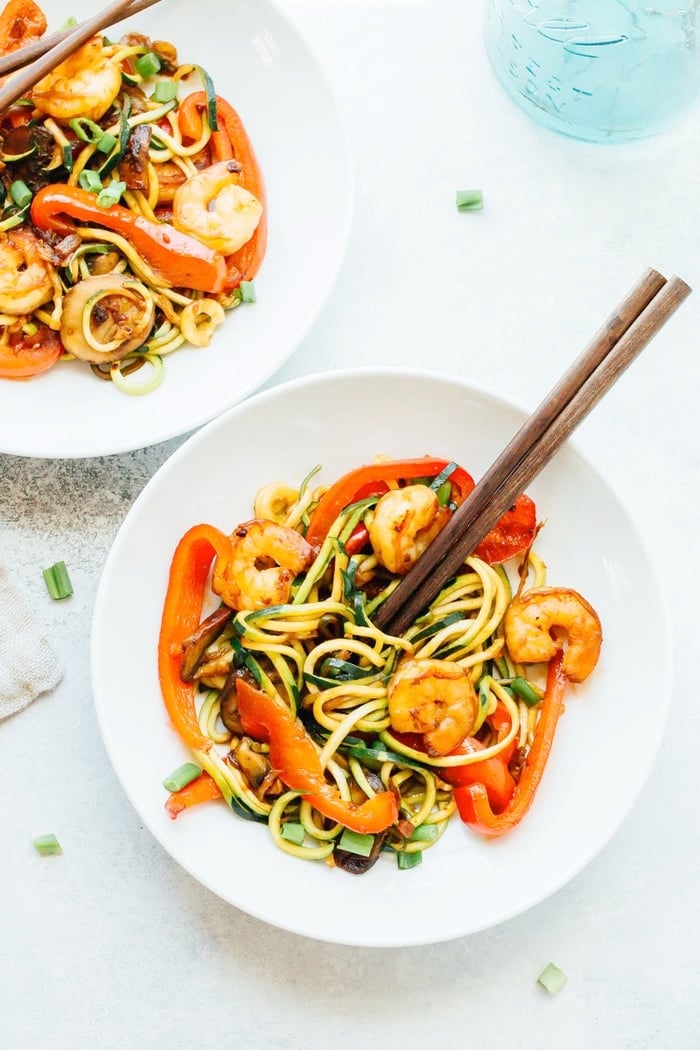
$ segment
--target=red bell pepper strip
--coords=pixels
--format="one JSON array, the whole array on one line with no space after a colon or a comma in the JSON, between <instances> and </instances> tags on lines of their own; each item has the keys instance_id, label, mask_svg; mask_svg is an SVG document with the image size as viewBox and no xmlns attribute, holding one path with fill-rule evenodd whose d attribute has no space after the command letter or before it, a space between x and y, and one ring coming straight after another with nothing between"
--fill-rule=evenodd
<instances>
[{"instance_id":1,"label":"red bell pepper strip","mask_svg":"<svg viewBox=\"0 0 700 1050\"><path fill-rule=\"evenodd\" d=\"M362 466L344 475L329 488L312 513L306 536L307 541L314 546L320 546L337 517L347 506L360 499L388 491L387 481L410 480L418 478L435 477L449 464L448 460L425 456L421 458L389 461ZM458 466L449 478L453 485L453 500L460 504L474 487L474 481L466 471Z\"/></svg>"},{"instance_id":2,"label":"red bell pepper strip","mask_svg":"<svg viewBox=\"0 0 700 1050\"><path fill-rule=\"evenodd\" d=\"M212 133L210 141L212 163L233 158L242 166L238 182L262 203L263 211L260 221L251 239L236 252L226 258L230 272L235 275L226 287L235 287L242 280L251 281L259 271L266 251L267 235L267 212L264 180L254 149L241 119L235 109L224 99L216 95L218 131ZM207 106L207 97L204 90L187 95L178 108L178 123L183 139L196 141L202 134L203 121L202 112Z\"/></svg>"},{"instance_id":3,"label":"red bell pepper strip","mask_svg":"<svg viewBox=\"0 0 700 1050\"><path fill-rule=\"evenodd\" d=\"M359 553L366 545L369 541L369 531L363 522L359 522L347 540L344 545L346 551L349 556Z\"/></svg>"},{"instance_id":4,"label":"red bell pepper strip","mask_svg":"<svg viewBox=\"0 0 700 1050\"><path fill-rule=\"evenodd\" d=\"M489 802L488 793L483 784L475 784L456 789L461 793L459 808L462 820L474 830L486 836L495 837L502 835L520 823L532 804L547 763L565 696L567 681L562 669L563 653L559 652L549 663L546 688L532 746L528 754L520 777L510 802L501 813L495 813Z\"/></svg>"},{"instance_id":5,"label":"red bell pepper strip","mask_svg":"<svg viewBox=\"0 0 700 1050\"><path fill-rule=\"evenodd\" d=\"M304 729L292 715L291 711L266 694L256 689L243 679L236 682L239 716L246 732L269 744L271 763L280 779L289 789L302 792L306 800L324 816L360 834L374 834L384 830L398 820L398 803L393 792L384 790L360 804L342 800L336 786L326 780L316 750Z\"/></svg>"},{"instance_id":6,"label":"red bell pepper strip","mask_svg":"<svg viewBox=\"0 0 700 1050\"><path fill-rule=\"evenodd\" d=\"M509 765L517 744L515 737L505 749L498 754L482 761L460 766L441 768L439 772L440 777L455 788L454 795L460 813L465 787L475 784L482 784L486 790L490 807L497 813L502 812L511 800L515 789L515 781L509 770ZM502 740L511 729L511 719L504 705L499 702L495 712L487 718L487 722L497 733L497 740ZM471 754L486 748L483 743L471 737L467 737L450 755Z\"/></svg>"},{"instance_id":7,"label":"red bell pepper strip","mask_svg":"<svg viewBox=\"0 0 700 1050\"><path fill-rule=\"evenodd\" d=\"M180 541L173 557L163 611L158 647L158 670L162 696L172 724L185 744L196 750L209 751L213 742L201 732L195 706L195 685L181 680L181 667L184 654L182 643L196 628L200 622L207 578L214 554L227 561L230 557L230 540L225 534L209 524L200 524L191 528Z\"/></svg>"},{"instance_id":8,"label":"red bell pepper strip","mask_svg":"<svg viewBox=\"0 0 700 1050\"><path fill-rule=\"evenodd\" d=\"M521 493L510 508L499 520L494 528L475 549L474 555L491 565L498 564L526 551L532 543L537 530L536 507L531 498Z\"/></svg>"},{"instance_id":9,"label":"red bell pepper strip","mask_svg":"<svg viewBox=\"0 0 700 1050\"><path fill-rule=\"evenodd\" d=\"M204 802L222 798L221 792L217 784L205 770L194 780L182 788L172 793L166 801L165 809L173 820L185 809Z\"/></svg>"},{"instance_id":10,"label":"red bell pepper strip","mask_svg":"<svg viewBox=\"0 0 700 1050\"><path fill-rule=\"evenodd\" d=\"M26 379L44 372L53 366L64 352L58 333L39 321L36 332L32 335L21 332L11 335L7 344L0 346L0 378L19 379Z\"/></svg>"},{"instance_id":11,"label":"red bell pepper strip","mask_svg":"<svg viewBox=\"0 0 700 1050\"><path fill-rule=\"evenodd\" d=\"M155 223L117 204L104 208L96 204L96 195L78 187L63 185L48 185L39 190L33 198L30 209L31 221L40 229L57 231L65 234L73 229L70 220L102 226L125 238L146 261L155 272L172 286L186 288L216 294L223 290L227 280L227 267L223 256L209 248L195 238L179 231L167 223Z\"/></svg>"}]
</instances>

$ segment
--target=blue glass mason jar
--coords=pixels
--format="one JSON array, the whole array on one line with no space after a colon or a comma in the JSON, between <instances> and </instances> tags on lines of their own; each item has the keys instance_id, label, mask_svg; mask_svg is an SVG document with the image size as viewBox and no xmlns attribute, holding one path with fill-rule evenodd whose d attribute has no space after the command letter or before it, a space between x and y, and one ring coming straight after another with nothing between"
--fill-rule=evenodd
<instances>
[{"instance_id":1,"label":"blue glass mason jar","mask_svg":"<svg viewBox=\"0 0 700 1050\"><path fill-rule=\"evenodd\" d=\"M700 0L487 0L485 33L488 56L500 82L515 101L538 122L572 137L597 142L622 142L650 136L672 125L700 96Z\"/></svg>"}]
</instances>

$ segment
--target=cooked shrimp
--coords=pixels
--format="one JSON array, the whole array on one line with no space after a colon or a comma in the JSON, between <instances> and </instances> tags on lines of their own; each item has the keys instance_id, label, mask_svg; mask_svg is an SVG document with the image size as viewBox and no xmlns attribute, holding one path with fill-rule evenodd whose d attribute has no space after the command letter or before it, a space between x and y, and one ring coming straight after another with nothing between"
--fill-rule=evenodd
<instances>
[{"instance_id":1,"label":"cooked shrimp","mask_svg":"<svg viewBox=\"0 0 700 1050\"><path fill-rule=\"evenodd\" d=\"M188 179L176 192L173 199L173 224L177 229L194 236L209 247L226 255L232 254L248 242L253 235L261 219L263 208L261 201L237 182L240 166L234 160L226 160L214 164Z\"/></svg>"},{"instance_id":2,"label":"cooked shrimp","mask_svg":"<svg viewBox=\"0 0 700 1050\"><path fill-rule=\"evenodd\" d=\"M597 663L602 641L602 631L599 617L589 603L576 591L571 589L542 587L525 592L511 602L504 619L505 639L511 658L517 663L536 663L548 661L567 643L562 666L564 673L571 681L581 682L589 675ZM561 628L565 636L555 630Z\"/></svg>"},{"instance_id":3,"label":"cooked shrimp","mask_svg":"<svg viewBox=\"0 0 700 1050\"><path fill-rule=\"evenodd\" d=\"M13 316L27 315L54 298L54 284L51 265L40 255L37 238L29 228L19 227L6 232L0 232L0 312Z\"/></svg>"},{"instance_id":4,"label":"cooked shrimp","mask_svg":"<svg viewBox=\"0 0 700 1050\"><path fill-rule=\"evenodd\" d=\"M212 588L228 606L238 610L256 610L288 602L294 578L312 563L315 551L299 533L274 522L262 519L254 519L238 526L231 535L232 555L227 564L215 563Z\"/></svg>"},{"instance_id":5,"label":"cooked shrimp","mask_svg":"<svg viewBox=\"0 0 700 1050\"><path fill-rule=\"evenodd\" d=\"M388 704L391 727L398 732L423 733L429 755L444 755L450 752L473 730L478 713L478 702L469 672L457 664L442 660L426 659L407 659L400 664L388 687Z\"/></svg>"},{"instance_id":6,"label":"cooked shrimp","mask_svg":"<svg viewBox=\"0 0 700 1050\"><path fill-rule=\"evenodd\" d=\"M440 507L436 493L426 485L417 484L390 491L381 497L375 508L373 519L369 527L370 540L378 561L390 572L403 575L409 571L444 525L449 517L451 511Z\"/></svg>"},{"instance_id":7,"label":"cooked shrimp","mask_svg":"<svg viewBox=\"0 0 700 1050\"><path fill-rule=\"evenodd\" d=\"M104 115L115 100L121 88L122 78L119 64L103 53L102 36L95 36L37 83L32 92L32 99L37 109L62 123L66 123L75 118L82 117L97 121Z\"/></svg>"}]
</instances>

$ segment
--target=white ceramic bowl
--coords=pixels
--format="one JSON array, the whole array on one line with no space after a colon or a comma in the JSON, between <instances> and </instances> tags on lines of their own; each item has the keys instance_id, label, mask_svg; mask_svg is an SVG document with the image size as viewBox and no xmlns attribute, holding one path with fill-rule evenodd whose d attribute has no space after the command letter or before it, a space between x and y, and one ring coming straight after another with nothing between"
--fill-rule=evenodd
<instances>
[{"instance_id":1,"label":"white ceramic bowl","mask_svg":"<svg viewBox=\"0 0 700 1050\"><path fill-rule=\"evenodd\" d=\"M318 462L327 481L381 453L399 457L429 454L457 460L478 478L525 419L523 411L461 381L423 373L376 370L318 375L285 384L246 401L190 438L154 476L127 516L107 560L97 596L92 643L94 696L104 742L118 777L138 813L162 846L195 878L235 906L270 923L315 938L347 944L395 946L439 941L464 935L507 919L542 900L572 878L609 840L633 804L653 763L663 728L669 668L668 636L653 568L629 516L600 474L569 445L529 488L546 523L536 545L548 566L550 583L579 589L600 613L605 639L600 663L586 684L571 690L545 776L532 809L518 829L498 841L483 841L456 820L416 869L401 871L386 857L362 878L289 857L276 850L264 826L241 821L219 803L199 807L172 822L164 812L163 776L189 757L168 722L160 696L156 668L156 645L170 559L178 540L191 525L205 520L227 531L251 516L252 499L260 484L282 478L296 484Z\"/></svg>"}]
</instances>

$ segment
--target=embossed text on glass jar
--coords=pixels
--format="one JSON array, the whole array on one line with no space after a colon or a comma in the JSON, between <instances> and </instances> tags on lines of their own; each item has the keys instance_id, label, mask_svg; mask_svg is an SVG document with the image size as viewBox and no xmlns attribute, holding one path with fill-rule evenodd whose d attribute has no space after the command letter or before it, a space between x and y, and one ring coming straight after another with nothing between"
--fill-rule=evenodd
<instances>
[{"instance_id":1,"label":"embossed text on glass jar","mask_svg":"<svg viewBox=\"0 0 700 1050\"><path fill-rule=\"evenodd\" d=\"M488 54L496 75L511 96L537 121L566 134L593 141L624 141L652 135L676 121L700 96L700 0L487 0L486 39Z\"/></svg>"}]
</instances>

